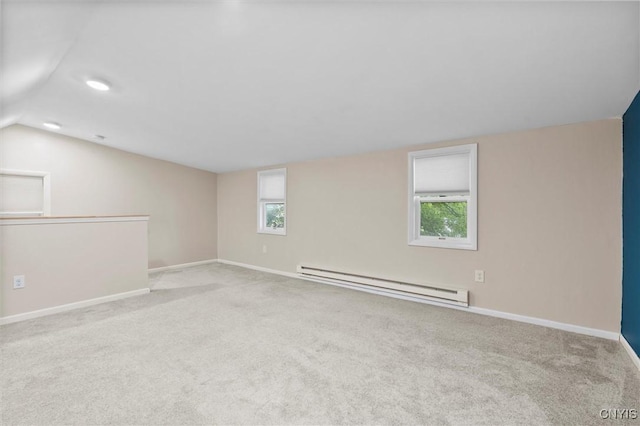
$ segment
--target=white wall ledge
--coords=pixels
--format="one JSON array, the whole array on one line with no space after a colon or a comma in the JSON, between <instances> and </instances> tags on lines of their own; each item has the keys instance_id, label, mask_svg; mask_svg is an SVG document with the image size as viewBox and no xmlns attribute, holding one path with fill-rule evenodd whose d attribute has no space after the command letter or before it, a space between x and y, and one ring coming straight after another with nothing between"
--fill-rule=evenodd
<instances>
[{"instance_id":1,"label":"white wall ledge","mask_svg":"<svg viewBox=\"0 0 640 426\"><path fill-rule=\"evenodd\" d=\"M30 217L8 218L0 218L0 226L19 225L30 225L53 224L84 223L115 222L149 221L149 215L125 215L123 216L46 216Z\"/></svg>"}]
</instances>

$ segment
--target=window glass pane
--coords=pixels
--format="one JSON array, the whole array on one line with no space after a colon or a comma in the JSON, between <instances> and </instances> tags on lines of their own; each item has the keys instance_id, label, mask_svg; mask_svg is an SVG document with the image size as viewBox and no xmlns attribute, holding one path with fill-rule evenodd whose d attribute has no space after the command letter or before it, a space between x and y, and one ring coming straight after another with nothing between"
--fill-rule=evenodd
<instances>
[{"instance_id":1,"label":"window glass pane","mask_svg":"<svg viewBox=\"0 0 640 426\"><path fill-rule=\"evenodd\" d=\"M266 223L266 227L274 229L284 228L285 216L284 203L266 203L265 206Z\"/></svg>"},{"instance_id":2,"label":"window glass pane","mask_svg":"<svg viewBox=\"0 0 640 426\"><path fill-rule=\"evenodd\" d=\"M458 202L425 202L421 202L420 235L425 236L438 236L442 237L467 238L467 202L462 201Z\"/></svg>"}]
</instances>

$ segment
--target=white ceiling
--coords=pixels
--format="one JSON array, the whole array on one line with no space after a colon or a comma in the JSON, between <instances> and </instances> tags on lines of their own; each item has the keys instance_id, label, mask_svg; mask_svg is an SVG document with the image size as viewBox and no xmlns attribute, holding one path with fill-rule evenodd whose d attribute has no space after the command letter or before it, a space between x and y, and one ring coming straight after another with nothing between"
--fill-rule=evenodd
<instances>
[{"instance_id":1,"label":"white ceiling","mask_svg":"<svg viewBox=\"0 0 640 426\"><path fill-rule=\"evenodd\" d=\"M15 123L41 128L44 120L62 123L61 133L96 142L94 134L106 135L105 145L216 172L220 172L330 156L337 156L435 141L621 116L640 87L640 14L638 2L440 3L425 1L129 1L2 1L2 53L0 94L3 105L0 127ZM114 85L110 92L96 92L83 84L87 77L102 77Z\"/></svg>"}]
</instances>

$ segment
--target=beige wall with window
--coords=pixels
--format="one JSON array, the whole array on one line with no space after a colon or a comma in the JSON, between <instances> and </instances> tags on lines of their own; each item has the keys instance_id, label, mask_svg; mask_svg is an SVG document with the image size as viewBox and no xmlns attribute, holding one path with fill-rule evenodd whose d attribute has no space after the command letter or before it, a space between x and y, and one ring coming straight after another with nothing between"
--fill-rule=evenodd
<instances>
[{"instance_id":1,"label":"beige wall with window","mask_svg":"<svg viewBox=\"0 0 640 426\"><path fill-rule=\"evenodd\" d=\"M256 169L218 175L218 258L294 273L297 263L308 262L337 269L421 282L429 282L469 289L473 306L616 332L620 326L621 270L621 120L613 119L594 122L482 137L349 157L324 159L287 165L287 236L256 233L257 184ZM478 142L478 251L409 246L407 241L408 201L408 151ZM486 271L486 283L474 283L474 272L477 268Z\"/></svg>"},{"instance_id":2,"label":"beige wall with window","mask_svg":"<svg viewBox=\"0 0 640 426\"><path fill-rule=\"evenodd\" d=\"M45 171L50 173L51 199L51 214L55 216L80 215L150 215L149 226L149 268L213 259L217 258L216 187L216 174L126 152L73 138L17 125L0 130L0 169L9 169Z\"/></svg>"}]
</instances>

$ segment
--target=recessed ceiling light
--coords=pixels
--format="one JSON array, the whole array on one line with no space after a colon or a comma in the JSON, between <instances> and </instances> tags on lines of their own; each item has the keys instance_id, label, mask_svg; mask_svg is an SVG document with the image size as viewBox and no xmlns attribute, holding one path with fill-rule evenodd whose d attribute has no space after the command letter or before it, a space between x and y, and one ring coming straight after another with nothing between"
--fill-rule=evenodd
<instances>
[{"instance_id":1,"label":"recessed ceiling light","mask_svg":"<svg viewBox=\"0 0 640 426\"><path fill-rule=\"evenodd\" d=\"M102 80L91 79L86 81L86 84L90 87L96 90L101 91L106 91L110 90L110 87L108 83Z\"/></svg>"},{"instance_id":2,"label":"recessed ceiling light","mask_svg":"<svg viewBox=\"0 0 640 426\"><path fill-rule=\"evenodd\" d=\"M44 122L43 125L48 128L50 129L57 130L61 128L61 125L55 122Z\"/></svg>"}]
</instances>

